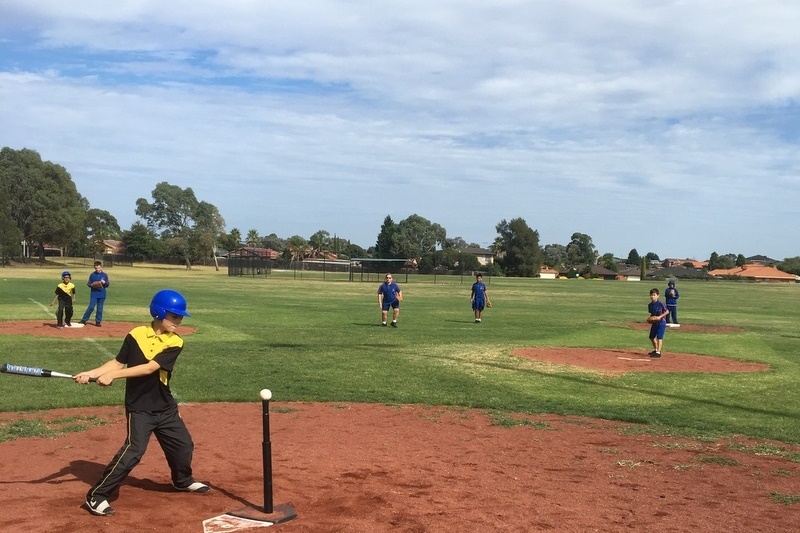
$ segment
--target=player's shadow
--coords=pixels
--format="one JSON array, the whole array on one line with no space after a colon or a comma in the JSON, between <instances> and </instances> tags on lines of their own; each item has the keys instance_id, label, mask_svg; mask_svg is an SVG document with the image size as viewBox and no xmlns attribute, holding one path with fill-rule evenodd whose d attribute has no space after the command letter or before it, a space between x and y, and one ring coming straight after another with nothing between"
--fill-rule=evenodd
<instances>
[{"instance_id":1,"label":"player's shadow","mask_svg":"<svg viewBox=\"0 0 800 533\"><path fill-rule=\"evenodd\" d=\"M100 477L107 465L83 460L77 460L71 462L59 470L41 478L35 479L12 481L0 481L0 484L58 484L75 481L84 483L90 488ZM149 479L144 479L129 475L123 483L130 486L140 488L144 490L160 492L173 492L176 490L168 483L159 483Z\"/></svg>"}]
</instances>

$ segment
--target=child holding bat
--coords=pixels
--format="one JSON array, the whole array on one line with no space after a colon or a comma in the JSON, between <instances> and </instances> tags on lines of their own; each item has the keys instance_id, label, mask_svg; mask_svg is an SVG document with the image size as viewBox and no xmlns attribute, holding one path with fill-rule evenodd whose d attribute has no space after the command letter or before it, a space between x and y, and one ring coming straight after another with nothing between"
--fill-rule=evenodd
<instances>
[{"instance_id":1,"label":"child holding bat","mask_svg":"<svg viewBox=\"0 0 800 533\"><path fill-rule=\"evenodd\" d=\"M114 515L114 510L107 502L145 453L151 435L155 434L170 467L172 485L176 490L203 494L210 492L210 486L193 480L191 464L194 446L192 439L178 411L178 406L170 391L169 384L175 363L183 347L183 339L174 332L185 316L189 316L185 299L178 291L162 290L155 294L150 304L151 324L136 327L127 334L116 358L96 368L74 375L75 382L85 384L94 379L100 386L109 386L117 379L126 379L125 404L127 427L126 439L99 479L86 494L86 505L92 514L103 516Z\"/></svg>"}]
</instances>

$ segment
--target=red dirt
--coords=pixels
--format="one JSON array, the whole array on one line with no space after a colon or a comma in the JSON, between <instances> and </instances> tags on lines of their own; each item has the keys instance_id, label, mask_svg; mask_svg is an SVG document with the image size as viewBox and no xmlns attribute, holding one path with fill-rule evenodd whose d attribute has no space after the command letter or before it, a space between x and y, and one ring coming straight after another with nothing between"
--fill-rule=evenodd
<instances>
[{"instance_id":1,"label":"red dirt","mask_svg":"<svg viewBox=\"0 0 800 533\"><path fill-rule=\"evenodd\" d=\"M743 439L710 443L671 437L623 434L631 425L602 420L546 415L515 416L522 424L511 427L495 426L485 412L471 409L401 405L293 403L272 402L270 415L274 505L292 503L299 516L276 527L285 532L389 533L538 532L744 532L782 533L799 529L800 506L772 502L771 493L800 496L800 463L782 457L746 453L757 443ZM123 532L141 531L202 532L202 521L246 506L258 510L263 504L261 401L246 404L186 404L180 408L196 443L194 465L196 478L210 483L214 490L208 495L181 494L170 489L167 464L155 440L112 504L118 512L114 517L94 517L81 507L85 493L122 443L125 430L122 407L87 408L28 413L0 413L0 426L21 418L51 421L77 416L97 416L111 423L54 438L22 438L0 444L0 501L4 531L75 533L84 531ZM631 362L619 358L621 351L535 350L524 355L565 365L571 353L575 364L609 370L738 371L705 366L723 359L666 353L659 361ZM796 455L800 447L768 442ZM637 366L618 368L619 361Z\"/></svg>"}]
</instances>

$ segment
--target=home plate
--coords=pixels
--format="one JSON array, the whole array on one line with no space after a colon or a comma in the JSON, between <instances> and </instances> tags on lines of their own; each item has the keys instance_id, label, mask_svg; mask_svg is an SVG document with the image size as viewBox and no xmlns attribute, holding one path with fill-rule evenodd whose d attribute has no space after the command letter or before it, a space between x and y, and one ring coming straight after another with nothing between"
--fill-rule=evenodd
<instances>
[{"instance_id":1,"label":"home plate","mask_svg":"<svg viewBox=\"0 0 800 533\"><path fill-rule=\"evenodd\" d=\"M622 357L618 357L618 359L632 361L645 361L649 362L652 360L649 358L636 358Z\"/></svg>"},{"instance_id":2,"label":"home plate","mask_svg":"<svg viewBox=\"0 0 800 533\"><path fill-rule=\"evenodd\" d=\"M74 323L76 324L72 324L69 326L64 326L67 328L83 328L84 326L84 324L80 323Z\"/></svg>"},{"instance_id":3,"label":"home plate","mask_svg":"<svg viewBox=\"0 0 800 533\"><path fill-rule=\"evenodd\" d=\"M203 521L203 529L204 533L212 533L231 532L249 529L262 528L272 526L273 523L242 518L224 514L216 517L210 518Z\"/></svg>"}]
</instances>

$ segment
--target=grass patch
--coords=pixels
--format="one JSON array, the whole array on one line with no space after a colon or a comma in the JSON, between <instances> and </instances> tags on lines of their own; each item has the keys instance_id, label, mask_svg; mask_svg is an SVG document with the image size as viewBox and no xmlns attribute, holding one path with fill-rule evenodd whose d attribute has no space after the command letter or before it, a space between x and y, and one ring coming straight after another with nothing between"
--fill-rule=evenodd
<instances>
[{"instance_id":1,"label":"grass patch","mask_svg":"<svg viewBox=\"0 0 800 533\"><path fill-rule=\"evenodd\" d=\"M92 416L86 417L73 416L57 419L50 421L19 419L0 425L0 442L10 441L20 438L40 437L49 438L55 438L66 433L82 431L108 423L107 420Z\"/></svg>"},{"instance_id":2,"label":"grass patch","mask_svg":"<svg viewBox=\"0 0 800 533\"><path fill-rule=\"evenodd\" d=\"M796 494L785 494L774 492L773 491L770 495L773 502L777 504L792 505L800 503L800 495Z\"/></svg>"},{"instance_id":3,"label":"grass patch","mask_svg":"<svg viewBox=\"0 0 800 533\"><path fill-rule=\"evenodd\" d=\"M472 278L413 276L410 280L399 279L404 295L398 329L380 327L375 295L378 284L327 280L277 271L268 278L237 278L201 265L191 269L138 266L107 268L113 284L106 308L107 320L143 323L148 320L147 303L168 276L171 286L186 295L192 316L184 322L198 331L189 336L170 383L175 395L185 402L252 402L266 385L279 402L377 403L383 405L415 404L481 410L529 417L528 422L497 419L503 425L537 425L530 420L542 412L576 418L588 425L599 419L629 423L628 433L712 441L737 435L759 440L800 444L800 424L791 423L800 411L800 363L796 355L795 313L800 286L734 282L682 282L682 321L688 324L740 327L740 334L669 330L665 339L665 350L769 364L769 372L717 374L632 372L615 379L566 367L552 368L509 354L513 348L547 346L611 349L650 350L646 331L630 328L647 310L649 284L573 280L491 279L488 286L496 306L487 312L481 325L476 327L468 301ZM98 366L118 351L122 339L73 339L42 337L33 342L25 335L0 335L0 353L15 354L13 363L74 373ZM28 380L22 388L14 377L0 376L0 411L34 411L68 407L121 406L123 383L108 387L79 387L67 380ZM37 267L4 269L0 320L54 320L48 304L61 269ZM584 313L587 301L603 301L603 319ZM74 265L73 279L85 279L92 265ZM788 448L783 458L797 459Z\"/></svg>"},{"instance_id":4,"label":"grass patch","mask_svg":"<svg viewBox=\"0 0 800 533\"><path fill-rule=\"evenodd\" d=\"M546 429L551 426L545 421L534 421L525 417L513 416L509 414L495 411L486 412L487 417L490 419L491 425L507 428L522 426L532 427L535 429Z\"/></svg>"}]
</instances>

